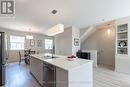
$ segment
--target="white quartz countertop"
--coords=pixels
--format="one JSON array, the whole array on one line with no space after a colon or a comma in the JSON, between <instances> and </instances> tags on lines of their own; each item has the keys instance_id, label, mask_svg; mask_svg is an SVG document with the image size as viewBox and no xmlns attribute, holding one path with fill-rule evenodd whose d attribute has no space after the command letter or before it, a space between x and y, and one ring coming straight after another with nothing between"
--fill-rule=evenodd
<instances>
[{"instance_id":1,"label":"white quartz countertop","mask_svg":"<svg viewBox=\"0 0 130 87\"><path fill-rule=\"evenodd\" d=\"M49 58L45 57L45 54L34 54L36 55L31 55L31 58L36 58L42 61L50 64L63 69L68 71L71 70L76 69L74 68L80 67L85 64L90 63L94 62L91 60L82 59L78 58L72 61L69 61L66 56L56 55L53 56L58 58Z\"/></svg>"}]
</instances>

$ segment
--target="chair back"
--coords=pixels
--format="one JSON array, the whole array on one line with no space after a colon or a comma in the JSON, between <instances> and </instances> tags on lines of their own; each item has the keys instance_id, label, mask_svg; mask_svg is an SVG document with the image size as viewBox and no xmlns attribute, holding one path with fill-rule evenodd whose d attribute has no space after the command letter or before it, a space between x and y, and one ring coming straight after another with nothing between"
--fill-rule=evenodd
<instances>
[{"instance_id":1,"label":"chair back","mask_svg":"<svg viewBox=\"0 0 130 87\"><path fill-rule=\"evenodd\" d=\"M19 59L21 59L21 52L19 50Z\"/></svg>"},{"instance_id":2,"label":"chair back","mask_svg":"<svg viewBox=\"0 0 130 87\"><path fill-rule=\"evenodd\" d=\"M19 50L19 64L20 64L22 59L21 52Z\"/></svg>"}]
</instances>

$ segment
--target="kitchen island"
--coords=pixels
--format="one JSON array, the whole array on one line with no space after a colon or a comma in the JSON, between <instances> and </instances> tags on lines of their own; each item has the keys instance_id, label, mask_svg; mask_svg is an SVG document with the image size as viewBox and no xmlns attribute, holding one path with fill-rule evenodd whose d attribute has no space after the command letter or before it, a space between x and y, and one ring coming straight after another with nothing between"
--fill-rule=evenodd
<instances>
[{"instance_id":1,"label":"kitchen island","mask_svg":"<svg viewBox=\"0 0 130 87\"><path fill-rule=\"evenodd\" d=\"M43 87L93 87L93 61L89 60L82 59L78 58L73 61L69 61L66 56L56 55L54 55L54 58L45 57L45 54L37 54L35 55L31 55L30 64L30 71L32 74Z\"/></svg>"}]
</instances>

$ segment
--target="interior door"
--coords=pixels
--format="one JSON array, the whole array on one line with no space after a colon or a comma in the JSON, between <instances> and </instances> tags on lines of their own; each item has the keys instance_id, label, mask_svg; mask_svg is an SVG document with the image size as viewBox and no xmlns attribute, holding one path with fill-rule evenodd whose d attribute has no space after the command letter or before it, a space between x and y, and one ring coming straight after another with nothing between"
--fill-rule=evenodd
<instances>
[{"instance_id":1,"label":"interior door","mask_svg":"<svg viewBox=\"0 0 130 87\"><path fill-rule=\"evenodd\" d=\"M101 31L103 31L106 33L99 35L101 36L97 36L99 37L98 43L98 47L97 45L98 49L98 63L112 66L114 67L115 63L115 38L113 38L114 36L113 37L114 33L115 32L111 32L111 33L109 36L107 33L105 29Z\"/></svg>"}]
</instances>

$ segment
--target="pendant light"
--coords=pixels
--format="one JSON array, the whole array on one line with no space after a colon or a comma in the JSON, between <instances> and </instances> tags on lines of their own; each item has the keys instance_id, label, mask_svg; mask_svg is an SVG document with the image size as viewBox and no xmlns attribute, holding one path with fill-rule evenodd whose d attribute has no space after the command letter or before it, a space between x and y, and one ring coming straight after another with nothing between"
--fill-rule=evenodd
<instances>
[{"instance_id":1,"label":"pendant light","mask_svg":"<svg viewBox=\"0 0 130 87\"><path fill-rule=\"evenodd\" d=\"M26 39L34 39L33 35L30 33L27 35L26 34ZM28 30L31 31L31 29Z\"/></svg>"},{"instance_id":2,"label":"pendant light","mask_svg":"<svg viewBox=\"0 0 130 87\"><path fill-rule=\"evenodd\" d=\"M49 29L47 34L49 35L47 36L54 36L60 33L63 33L64 31L64 25L62 24L58 24ZM54 9L53 11L52 9L52 14L55 15L56 15L58 11ZM55 20L57 20L56 18Z\"/></svg>"},{"instance_id":3,"label":"pendant light","mask_svg":"<svg viewBox=\"0 0 130 87\"><path fill-rule=\"evenodd\" d=\"M48 36L52 36L56 35L60 33L63 33L64 31L64 25L62 24L58 24L48 30Z\"/></svg>"}]
</instances>

